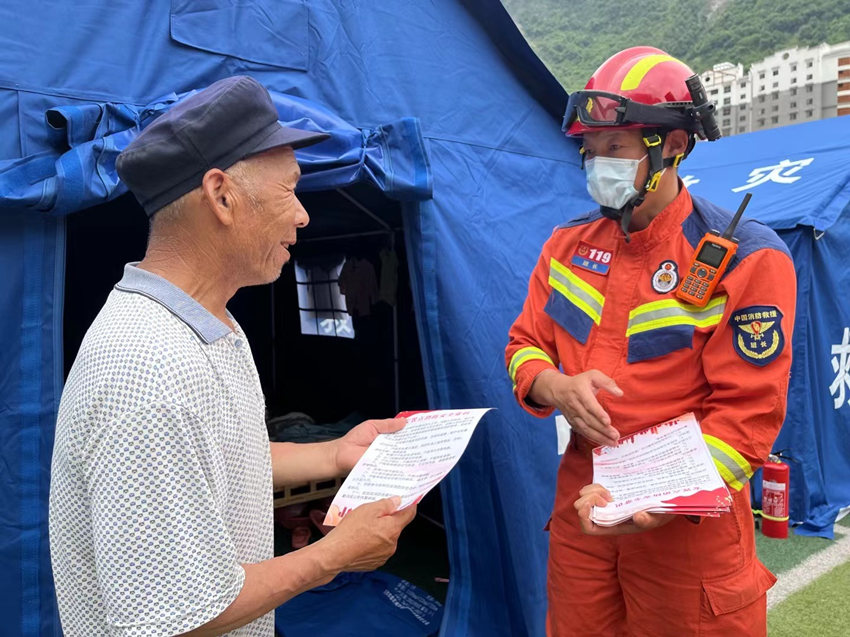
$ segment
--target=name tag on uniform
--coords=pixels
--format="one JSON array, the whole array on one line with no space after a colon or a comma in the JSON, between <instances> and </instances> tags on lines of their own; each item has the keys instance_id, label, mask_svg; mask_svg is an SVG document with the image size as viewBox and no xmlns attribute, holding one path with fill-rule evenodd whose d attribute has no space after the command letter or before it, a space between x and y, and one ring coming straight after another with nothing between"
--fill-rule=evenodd
<instances>
[{"instance_id":1,"label":"name tag on uniform","mask_svg":"<svg viewBox=\"0 0 850 637\"><path fill-rule=\"evenodd\" d=\"M571 261L572 265L604 276L607 275L612 257L612 252L598 248L582 240L578 245Z\"/></svg>"}]
</instances>

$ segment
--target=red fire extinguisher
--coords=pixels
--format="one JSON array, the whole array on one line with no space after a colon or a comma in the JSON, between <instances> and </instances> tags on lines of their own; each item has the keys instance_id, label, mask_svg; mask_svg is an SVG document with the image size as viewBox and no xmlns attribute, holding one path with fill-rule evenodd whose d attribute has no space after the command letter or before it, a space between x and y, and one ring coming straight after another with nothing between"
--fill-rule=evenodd
<instances>
[{"instance_id":1,"label":"red fire extinguisher","mask_svg":"<svg viewBox=\"0 0 850 637\"><path fill-rule=\"evenodd\" d=\"M789 506L789 483L790 473L789 466L781 462L779 457L771 454L767 463L763 464L762 499L762 533L768 537L783 539L787 538L788 534Z\"/></svg>"}]
</instances>

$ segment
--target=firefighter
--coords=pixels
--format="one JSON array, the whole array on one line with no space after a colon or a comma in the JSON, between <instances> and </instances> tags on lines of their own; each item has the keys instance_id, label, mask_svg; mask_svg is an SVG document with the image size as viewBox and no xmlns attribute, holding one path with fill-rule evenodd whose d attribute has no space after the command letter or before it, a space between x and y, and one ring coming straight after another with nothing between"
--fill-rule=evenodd
<instances>
[{"instance_id":1,"label":"firefighter","mask_svg":"<svg viewBox=\"0 0 850 637\"><path fill-rule=\"evenodd\" d=\"M570 422L573 437L559 467L555 503L550 522L547 630L548 635L762 635L766 633L766 592L776 579L756 557L748 480L768 455L785 416L796 293L795 271L788 250L776 234L764 225L746 217L737 227L738 250L703 307L680 300L675 292L690 270L696 246L707 232L726 228L733 215L688 191L677 171L699 138L711 137L711 104L697 104L685 81L697 79L687 65L657 49L637 46L617 53L599 67L583 90L570 95L564 125L567 136L579 138L588 191L600 207L557 227L541 251L522 311L511 328L505 358L518 404L535 416L546 417L558 409ZM695 413L716 466L733 496L732 511L714 519L640 513L626 523L603 529L589 520L591 506L606 504L608 492L592 482L591 448L688 412Z\"/></svg>"}]
</instances>

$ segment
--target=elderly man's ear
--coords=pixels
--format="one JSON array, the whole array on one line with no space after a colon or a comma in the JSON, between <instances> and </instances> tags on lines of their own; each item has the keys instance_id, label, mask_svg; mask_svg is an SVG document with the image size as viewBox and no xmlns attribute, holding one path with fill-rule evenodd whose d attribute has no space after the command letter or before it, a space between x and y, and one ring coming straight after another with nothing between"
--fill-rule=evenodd
<instances>
[{"instance_id":1,"label":"elderly man's ear","mask_svg":"<svg viewBox=\"0 0 850 637\"><path fill-rule=\"evenodd\" d=\"M214 168L206 172L203 178L201 188L201 195L203 204L208 207L224 226L232 226L235 221L235 211L241 195L232 177L220 169Z\"/></svg>"}]
</instances>

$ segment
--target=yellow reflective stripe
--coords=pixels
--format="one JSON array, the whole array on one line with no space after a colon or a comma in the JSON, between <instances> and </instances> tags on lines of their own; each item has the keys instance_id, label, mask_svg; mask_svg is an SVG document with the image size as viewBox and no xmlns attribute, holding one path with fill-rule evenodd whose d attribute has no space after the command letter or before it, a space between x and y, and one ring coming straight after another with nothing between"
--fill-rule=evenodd
<instances>
[{"instance_id":1,"label":"yellow reflective stripe","mask_svg":"<svg viewBox=\"0 0 850 637\"><path fill-rule=\"evenodd\" d=\"M555 259L550 258L550 268L549 285L560 293L585 313L598 325L601 320L601 312L604 305L604 297L600 292L576 275L568 268ZM587 299L583 299L578 293L586 295ZM571 290L569 286L575 287L576 291ZM564 281L558 280L563 277Z\"/></svg>"},{"instance_id":2,"label":"yellow reflective stripe","mask_svg":"<svg viewBox=\"0 0 850 637\"><path fill-rule=\"evenodd\" d=\"M629 313L629 319L632 319L643 314L660 310L676 307L691 312L704 312L716 308L718 305L725 304L728 298L725 294L712 298L704 307L700 307L689 304L673 299L664 299L641 305L636 308Z\"/></svg>"},{"instance_id":3,"label":"yellow reflective stripe","mask_svg":"<svg viewBox=\"0 0 850 637\"><path fill-rule=\"evenodd\" d=\"M649 303L638 307L630 312L626 336L673 325L692 325L696 327L708 327L719 324L725 311L727 296L723 295L714 298L703 308L681 302L674 299L666 299Z\"/></svg>"},{"instance_id":4,"label":"yellow reflective stripe","mask_svg":"<svg viewBox=\"0 0 850 637\"><path fill-rule=\"evenodd\" d=\"M520 365L531 360L542 360L548 362L554 366L552 359L540 348L532 347L526 347L518 350L512 357L509 366L509 374L515 386L515 380L516 372Z\"/></svg>"},{"instance_id":5,"label":"yellow reflective stripe","mask_svg":"<svg viewBox=\"0 0 850 637\"><path fill-rule=\"evenodd\" d=\"M681 61L669 55L656 54L644 57L631 68L624 78L621 84L621 90L630 90L638 88L641 82L647 73L658 64L671 61L676 62L685 66Z\"/></svg>"},{"instance_id":6,"label":"yellow reflective stripe","mask_svg":"<svg viewBox=\"0 0 850 637\"><path fill-rule=\"evenodd\" d=\"M707 434L702 435L708 445L716 467L727 484L737 490L741 489L744 483L752 477L753 471L751 466L745 458L731 446L718 438Z\"/></svg>"},{"instance_id":7,"label":"yellow reflective stripe","mask_svg":"<svg viewBox=\"0 0 850 637\"><path fill-rule=\"evenodd\" d=\"M762 511L759 511L762 518L773 521L781 522L789 520L789 516L777 517L766 514Z\"/></svg>"},{"instance_id":8,"label":"yellow reflective stripe","mask_svg":"<svg viewBox=\"0 0 850 637\"><path fill-rule=\"evenodd\" d=\"M732 473L721 461L716 458L713 459L715 465L723 480L731 487L738 491L743 488L743 483L736 479Z\"/></svg>"},{"instance_id":9,"label":"yellow reflective stripe","mask_svg":"<svg viewBox=\"0 0 850 637\"><path fill-rule=\"evenodd\" d=\"M582 290L598 303L604 306L604 296L597 290L572 272L568 267L563 265L555 259L551 257L550 262L550 268L558 272L565 277L572 283Z\"/></svg>"},{"instance_id":10,"label":"yellow reflective stripe","mask_svg":"<svg viewBox=\"0 0 850 637\"><path fill-rule=\"evenodd\" d=\"M723 314L718 315L699 320L686 316L676 316L663 319L659 319L640 324L627 330L626 337L639 333L673 325L690 325L703 328L719 324Z\"/></svg>"}]
</instances>

